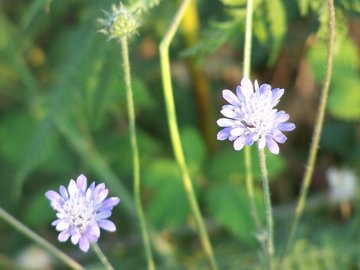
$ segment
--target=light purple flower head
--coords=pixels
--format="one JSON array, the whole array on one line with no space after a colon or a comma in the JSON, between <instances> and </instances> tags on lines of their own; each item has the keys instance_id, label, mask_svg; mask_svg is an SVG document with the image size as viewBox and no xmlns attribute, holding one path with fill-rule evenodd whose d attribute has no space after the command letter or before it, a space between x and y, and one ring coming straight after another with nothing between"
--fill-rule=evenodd
<instances>
[{"instance_id":1,"label":"light purple flower head","mask_svg":"<svg viewBox=\"0 0 360 270\"><path fill-rule=\"evenodd\" d=\"M287 131L291 131L295 129L295 124L287 122L290 116L283 111L278 111L274 108L279 102L281 97L284 93L284 89L277 88L273 89L268 84L264 84L259 87L258 83L255 79L254 88L251 81L247 78L243 78L240 85L236 87L236 96L231 90L223 90L222 94L225 100L231 103L223 106L221 112L226 118L220 118L216 123L223 128L217 135L217 140L227 140L234 141L234 150L241 150L245 144L251 146L254 142L258 142L259 149L263 149L266 145L273 154L279 154L279 148L278 143L283 143L288 139L282 132Z\"/></svg>"},{"instance_id":2,"label":"light purple flower head","mask_svg":"<svg viewBox=\"0 0 360 270\"><path fill-rule=\"evenodd\" d=\"M114 197L106 199L109 191L105 187L104 182L96 186L94 181L87 189L87 178L82 174L75 180L71 179L67 189L62 184L59 189L59 193L52 190L50 190L44 194L50 201L52 208L57 211L56 215L58 219L51 224L56 227L56 231L61 231L57 239L61 242L66 242L71 236L71 241L75 246L77 243L82 251L87 252L91 243L96 242L100 236L100 228L112 232L116 231L116 227L114 223L108 219L111 215L112 208L120 202L120 198Z\"/></svg>"}]
</instances>

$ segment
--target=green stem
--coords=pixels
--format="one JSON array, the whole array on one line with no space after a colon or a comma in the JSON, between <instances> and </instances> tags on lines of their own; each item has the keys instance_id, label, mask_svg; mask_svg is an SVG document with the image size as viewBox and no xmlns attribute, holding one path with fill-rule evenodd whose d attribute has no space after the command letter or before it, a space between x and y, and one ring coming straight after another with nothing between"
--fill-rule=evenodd
<instances>
[{"instance_id":1,"label":"green stem","mask_svg":"<svg viewBox=\"0 0 360 270\"><path fill-rule=\"evenodd\" d=\"M267 262L267 269L271 269L272 267L272 257L274 253L273 236L273 219L271 203L269 187L267 169L264 149L258 149L262 179L264 198L265 209L266 219L266 224L267 228L266 235L266 240Z\"/></svg>"},{"instance_id":2,"label":"green stem","mask_svg":"<svg viewBox=\"0 0 360 270\"><path fill-rule=\"evenodd\" d=\"M310 148L307 163L300 194L296 207L295 216L291 225L288 237L280 259L281 262L285 255L293 237L293 235L297 228L299 220L303 212L305 206L307 195L311 181L313 173L317 155L324 119L326 106L331 78L333 57L333 48L335 33L335 16L334 5L333 0L328 0L329 22L329 38L327 56L327 60L325 76L324 83L321 93L320 102L316 122L314 129Z\"/></svg>"},{"instance_id":3,"label":"green stem","mask_svg":"<svg viewBox=\"0 0 360 270\"><path fill-rule=\"evenodd\" d=\"M243 76L250 79L251 56L252 38L252 25L253 5L253 0L248 0L247 2L246 17L245 41L244 48L244 53L243 72Z\"/></svg>"},{"instance_id":4,"label":"green stem","mask_svg":"<svg viewBox=\"0 0 360 270\"><path fill-rule=\"evenodd\" d=\"M131 83L131 79L129 58L127 37L123 35L120 39L122 53L125 85L126 89L128 114L129 120L129 126L131 145L133 156L134 185L134 195L136 207L139 219L142 237L146 255L148 270L155 270L155 264L153 258L152 251L149 238L149 234L147 228L144 214L141 202L140 189L140 163L138 146L137 141L135 121L135 111L133 97L133 93Z\"/></svg>"},{"instance_id":5,"label":"green stem","mask_svg":"<svg viewBox=\"0 0 360 270\"><path fill-rule=\"evenodd\" d=\"M91 245L94 251L104 266L105 269L108 270L112 270L114 269L100 248L97 243L92 243Z\"/></svg>"},{"instance_id":6,"label":"green stem","mask_svg":"<svg viewBox=\"0 0 360 270\"><path fill-rule=\"evenodd\" d=\"M163 89L168 122L173 149L175 157L181 172L183 183L199 232L201 242L210 264L211 268L214 270L218 269L218 268L210 241L206 229L199 207L197 203L192 183L185 159L178 128L172 86L170 69L169 50L170 44L189 5L192 0L183 0L169 28L160 45L160 55Z\"/></svg>"},{"instance_id":7,"label":"green stem","mask_svg":"<svg viewBox=\"0 0 360 270\"><path fill-rule=\"evenodd\" d=\"M46 240L41 237L24 225L8 213L1 207L0 208L0 217L7 222L21 233L23 234L35 242L49 252L62 261L71 268L77 270L85 270L85 268L84 268L70 257L58 249Z\"/></svg>"},{"instance_id":8,"label":"green stem","mask_svg":"<svg viewBox=\"0 0 360 270\"><path fill-rule=\"evenodd\" d=\"M247 0L246 19L245 40L244 51L243 72L243 76L250 79L251 56L252 36L252 26L253 4L253 0ZM245 146L245 157L246 179L246 187L250 202L251 212L253 218L257 229L258 234L261 230L261 226L260 221L255 202L254 193L254 183L252 174L251 155L250 148L247 146Z\"/></svg>"}]
</instances>

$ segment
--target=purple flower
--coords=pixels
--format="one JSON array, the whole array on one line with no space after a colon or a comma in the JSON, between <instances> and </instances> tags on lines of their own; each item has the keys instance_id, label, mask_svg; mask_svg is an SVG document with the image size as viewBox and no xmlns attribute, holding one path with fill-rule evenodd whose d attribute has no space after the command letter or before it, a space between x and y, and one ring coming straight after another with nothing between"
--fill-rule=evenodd
<instances>
[{"instance_id":1,"label":"purple flower","mask_svg":"<svg viewBox=\"0 0 360 270\"><path fill-rule=\"evenodd\" d=\"M58 219L51 224L56 227L56 231L61 231L57 239L61 242L66 242L71 236L71 241L75 246L77 243L82 251L87 252L91 243L96 242L100 236L100 228L112 232L116 231L115 223L107 219L111 216L111 209L120 202L120 198L114 197L106 199L109 191L105 187L104 182L96 186L94 181L87 189L87 178L82 174L75 181L71 179L67 190L62 184L59 189L59 193L52 190L50 190L44 194L50 201L52 208L57 211L56 215Z\"/></svg>"},{"instance_id":2,"label":"purple flower","mask_svg":"<svg viewBox=\"0 0 360 270\"><path fill-rule=\"evenodd\" d=\"M279 154L279 148L278 143L283 143L288 139L282 132L287 131L291 131L295 129L295 124L287 122L290 116L283 111L278 111L274 108L279 102L281 97L284 93L284 89L275 88L273 90L270 85L266 84L259 86L256 80L254 86L249 79L244 78L236 89L236 96L231 90L223 90L222 94L225 100L231 103L223 106L221 112L226 118L220 118L216 123L223 128L217 135L218 140L227 140L234 141L234 150L241 150L245 144L251 146L254 142L258 142L259 149L263 149L266 145L272 153Z\"/></svg>"}]
</instances>

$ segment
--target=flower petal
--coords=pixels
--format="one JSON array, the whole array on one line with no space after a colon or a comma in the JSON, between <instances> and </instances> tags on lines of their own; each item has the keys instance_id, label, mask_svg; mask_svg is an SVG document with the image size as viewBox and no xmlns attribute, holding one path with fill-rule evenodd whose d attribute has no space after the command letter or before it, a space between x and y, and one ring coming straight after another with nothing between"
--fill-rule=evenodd
<instances>
[{"instance_id":1,"label":"flower petal","mask_svg":"<svg viewBox=\"0 0 360 270\"><path fill-rule=\"evenodd\" d=\"M217 124L221 127L233 127L234 125L234 120L226 118L221 118L217 120Z\"/></svg>"},{"instance_id":2,"label":"flower petal","mask_svg":"<svg viewBox=\"0 0 360 270\"><path fill-rule=\"evenodd\" d=\"M58 240L61 242L65 242L69 239L70 235L70 234L69 230L65 230L61 232L58 236Z\"/></svg>"},{"instance_id":3,"label":"flower petal","mask_svg":"<svg viewBox=\"0 0 360 270\"><path fill-rule=\"evenodd\" d=\"M294 130L296 126L294 125L296 124L290 123L281 123L276 127L281 131L290 131Z\"/></svg>"},{"instance_id":4,"label":"flower petal","mask_svg":"<svg viewBox=\"0 0 360 270\"><path fill-rule=\"evenodd\" d=\"M275 106L279 103L281 97L284 93L284 89L276 88L272 90L272 96L271 100L273 108Z\"/></svg>"},{"instance_id":5,"label":"flower petal","mask_svg":"<svg viewBox=\"0 0 360 270\"><path fill-rule=\"evenodd\" d=\"M69 184L68 187L68 192L70 197L74 197L77 193L78 192L78 188L74 180L72 179L71 179Z\"/></svg>"},{"instance_id":6,"label":"flower petal","mask_svg":"<svg viewBox=\"0 0 360 270\"><path fill-rule=\"evenodd\" d=\"M267 95L270 91L271 93L271 85L267 84L263 84L261 85L259 90L260 94L265 95Z\"/></svg>"},{"instance_id":7,"label":"flower petal","mask_svg":"<svg viewBox=\"0 0 360 270\"><path fill-rule=\"evenodd\" d=\"M238 128L233 128L230 133L232 136L236 136L237 137L243 135L245 133L245 129L241 127L236 127Z\"/></svg>"},{"instance_id":8,"label":"flower petal","mask_svg":"<svg viewBox=\"0 0 360 270\"><path fill-rule=\"evenodd\" d=\"M246 143L249 147L250 146L258 139L258 135L256 134L251 133L251 135L250 133L247 137L246 135Z\"/></svg>"},{"instance_id":9,"label":"flower petal","mask_svg":"<svg viewBox=\"0 0 360 270\"><path fill-rule=\"evenodd\" d=\"M236 94L237 96L239 101L242 102L246 99L245 98L241 90L241 86L237 86L236 89Z\"/></svg>"},{"instance_id":10,"label":"flower petal","mask_svg":"<svg viewBox=\"0 0 360 270\"><path fill-rule=\"evenodd\" d=\"M222 91L223 98L231 104L235 106L240 106L241 104L239 100L235 94L231 91L227 89L226 89Z\"/></svg>"},{"instance_id":11,"label":"flower petal","mask_svg":"<svg viewBox=\"0 0 360 270\"><path fill-rule=\"evenodd\" d=\"M56 230L59 231L67 230L70 226L69 222L62 220L61 220L57 223L56 228Z\"/></svg>"},{"instance_id":12,"label":"flower petal","mask_svg":"<svg viewBox=\"0 0 360 270\"><path fill-rule=\"evenodd\" d=\"M285 122L291 117L283 111L280 111L276 113L276 117L275 120L278 124L279 123Z\"/></svg>"},{"instance_id":13,"label":"flower petal","mask_svg":"<svg viewBox=\"0 0 360 270\"><path fill-rule=\"evenodd\" d=\"M97 222L99 227L110 232L112 232L116 231L116 227L114 223L113 222L109 220L103 219L104 220L100 220Z\"/></svg>"},{"instance_id":14,"label":"flower petal","mask_svg":"<svg viewBox=\"0 0 360 270\"><path fill-rule=\"evenodd\" d=\"M88 235L91 235L96 237L99 238L100 236L100 229L97 223L98 222L95 222L88 226L88 227L86 231L87 236Z\"/></svg>"},{"instance_id":15,"label":"flower petal","mask_svg":"<svg viewBox=\"0 0 360 270\"><path fill-rule=\"evenodd\" d=\"M80 232L77 230L72 234L71 238L71 242L75 245L78 244L79 240L80 240L81 236Z\"/></svg>"},{"instance_id":16,"label":"flower petal","mask_svg":"<svg viewBox=\"0 0 360 270\"><path fill-rule=\"evenodd\" d=\"M84 193L86 192L87 184L87 178L82 174L79 176L78 177L76 181L79 191L80 190Z\"/></svg>"},{"instance_id":17,"label":"flower petal","mask_svg":"<svg viewBox=\"0 0 360 270\"><path fill-rule=\"evenodd\" d=\"M105 189L101 190L98 194L98 195L95 199L96 203L101 203L107 196L109 192L109 190L108 189Z\"/></svg>"},{"instance_id":18,"label":"flower petal","mask_svg":"<svg viewBox=\"0 0 360 270\"><path fill-rule=\"evenodd\" d=\"M243 78L241 82L241 91L242 93L245 98L249 98L254 92L253 86L250 80L246 78Z\"/></svg>"},{"instance_id":19,"label":"flower petal","mask_svg":"<svg viewBox=\"0 0 360 270\"><path fill-rule=\"evenodd\" d=\"M68 193L66 189L62 184L59 188L60 193L61 195L64 199L68 199L69 195L68 197Z\"/></svg>"},{"instance_id":20,"label":"flower petal","mask_svg":"<svg viewBox=\"0 0 360 270\"><path fill-rule=\"evenodd\" d=\"M233 110L229 109L222 109L220 112L226 117L231 118L235 118L237 115Z\"/></svg>"},{"instance_id":21,"label":"flower petal","mask_svg":"<svg viewBox=\"0 0 360 270\"><path fill-rule=\"evenodd\" d=\"M109 217L110 217L112 212L109 210L104 210L106 211L101 211L96 214L96 220L105 219Z\"/></svg>"},{"instance_id":22,"label":"flower petal","mask_svg":"<svg viewBox=\"0 0 360 270\"><path fill-rule=\"evenodd\" d=\"M110 198L109 198L103 201L101 205L100 209L105 210L110 210L116 205L120 202L120 198L116 197L112 197Z\"/></svg>"},{"instance_id":23,"label":"flower petal","mask_svg":"<svg viewBox=\"0 0 360 270\"><path fill-rule=\"evenodd\" d=\"M241 150L244 147L246 138L245 136L241 136L237 138L234 142L234 149L237 151Z\"/></svg>"},{"instance_id":24,"label":"flower petal","mask_svg":"<svg viewBox=\"0 0 360 270\"><path fill-rule=\"evenodd\" d=\"M90 246L89 240L88 240L86 236L83 235L80 239L79 242L79 246L80 248L83 252L87 252Z\"/></svg>"},{"instance_id":25,"label":"flower petal","mask_svg":"<svg viewBox=\"0 0 360 270\"><path fill-rule=\"evenodd\" d=\"M50 190L46 192L45 195L49 200L55 202L60 203L62 201L62 197L56 192L52 190Z\"/></svg>"},{"instance_id":26,"label":"flower petal","mask_svg":"<svg viewBox=\"0 0 360 270\"><path fill-rule=\"evenodd\" d=\"M287 137L279 130L274 130L272 136L272 137L276 142L280 143L284 143L287 139Z\"/></svg>"},{"instance_id":27,"label":"flower petal","mask_svg":"<svg viewBox=\"0 0 360 270\"><path fill-rule=\"evenodd\" d=\"M275 154L279 154L279 147L278 145L272 138L268 137L267 136L266 141L267 145L271 153Z\"/></svg>"},{"instance_id":28,"label":"flower petal","mask_svg":"<svg viewBox=\"0 0 360 270\"><path fill-rule=\"evenodd\" d=\"M264 149L264 148L266 145L266 138L265 137L261 137L258 142L258 148L260 149Z\"/></svg>"}]
</instances>

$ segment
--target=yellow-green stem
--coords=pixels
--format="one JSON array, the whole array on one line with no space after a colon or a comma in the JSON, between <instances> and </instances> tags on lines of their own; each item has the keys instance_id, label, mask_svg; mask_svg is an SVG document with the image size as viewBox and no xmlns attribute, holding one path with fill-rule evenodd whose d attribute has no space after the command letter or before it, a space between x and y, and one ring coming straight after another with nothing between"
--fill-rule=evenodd
<instances>
[{"instance_id":1,"label":"yellow-green stem","mask_svg":"<svg viewBox=\"0 0 360 270\"><path fill-rule=\"evenodd\" d=\"M114 269L110 263L105 255L100 248L97 243L92 243L91 245L94 251L103 265L104 265L105 270L112 270Z\"/></svg>"},{"instance_id":2,"label":"yellow-green stem","mask_svg":"<svg viewBox=\"0 0 360 270\"><path fill-rule=\"evenodd\" d=\"M321 92L320 101L316 122L314 129L311 143L308 158L307 163L300 194L297 204L294 218L292 222L287 240L281 256L280 261L282 261L285 255L293 237L294 232L295 232L300 218L303 212L305 206L307 195L311 181L313 173L317 155L324 120L326 105L329 89L331 77L332 70L333 52L333 48L335 33L335 16L334 5L333 0L328 0L329 24L329 38L327 56L326 72L325 73L324 84Z\"/></svg>"},{"instance_id":3,"label":"yellow-green stem","mask_svg":"<svg viewBox=\"0 0 360 270\"><path fill-rule=\"evenodd\" d=\"M149 270L154 270L155 268L149 236L148 230L146 224L144 212L142 206L140 192L141 187L140 178L140 163L138 146L137 141L135 119L135 111L133 97L133 93L131 83L131 78L129 58L127 37L123 35L120 39L123 61L124 78L126 90L129 125L130 137L133 160L134 193L135 203L139 220L142 238L145 249L145 253L147 262L147 266Z\"/></svg>"},{"instance_id":4,"label":"yellow-green stem","mask_svg":"<svg viewBox=\"0 0 360 270\"><path fill-rule=\"evenodd\" d=\"M273 236L273 220L271 203L269 186L265 155L264 149L258 149L259 158L260 162L260 166L262 177L263 191L264 195L264 199L266 219L266 226L267 228L265 238L266 236L266 241L267 261L267 269L271 270L272 266L272 257L274 253Z\"/></svg>"},{"instance_id":5,"label":"yellow-green stem","mask_svg":"<svg viewBox=\"0 0 360 270\"><path fill-rule=\"evenodd\" d=\"M177 122L172 86L170 69L169 50L170 44L177 30L186 10L192 0L183 0L169 28L160 45L160 55L162 78L165 103L170 134L172 144L175 157L181 172L183 183L189 202L192 211L197 225L202 245L210 263L211 269L215 270L218 269L214 254L199 207L197 202L189 172L186 163L183 151L180 137Z\"/></svg>"},{"instance_id":6,"label":"yellow-green stem","mask_svg":"<svg viewBox=\"0 0 360 270\"><path fill-rule=\"evenodd\" d=\"M252 26L253 4L253 0L247 0L246 18L246 22L244 51L243 70L243 77L250 79L251 55L252 37ZM250 148L246 145L244 149L245 153L245 157L246 179L246 187L250 202L251 212L253 218L258 232L259 233L261 229L261 226L255 202L254 193L254 183L252 174L251 155Z\"/></svg>"},{"instance_id":7,"label":"yellow-green stem","mask_svg":"<svg viewBox=\"0 0 360 270\"><path fill-rule=\"evenodd\" d=\"M51 253L65 264L69 266L71 269L78 270L85 270L85 268L84 268L70 257L58 249L46 240L40 236L38 235L8 213L1 207L0 208L0 217L21 233L28 237L28 238L32 240L47 251Z\"/></svg>"}]
</instances>

